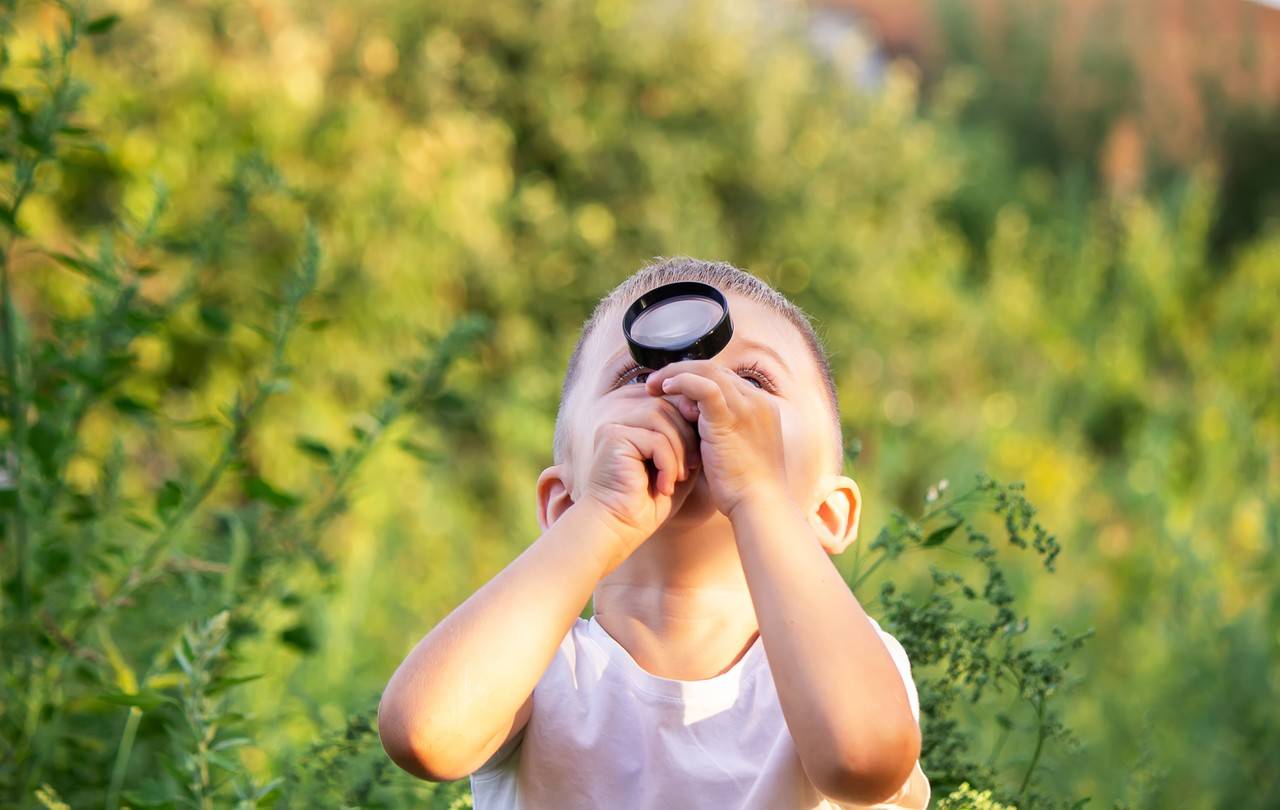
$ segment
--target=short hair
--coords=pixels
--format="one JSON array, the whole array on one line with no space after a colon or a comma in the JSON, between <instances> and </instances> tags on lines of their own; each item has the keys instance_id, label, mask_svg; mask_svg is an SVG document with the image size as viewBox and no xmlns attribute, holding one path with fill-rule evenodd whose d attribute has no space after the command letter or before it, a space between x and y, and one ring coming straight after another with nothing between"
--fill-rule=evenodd
<instances>
[{"instance_id":1,"label":"short hair","mask_svg":"<svg viewBox=\"0 0 1280 810\"><path fill-rule=\"evenodd\" d=\"M786 318L802 336L822 380L824 398L830 413L830 418L836 440L830 462L837 475L844 469L844 452L838 395L827 352L807 314L762 279L726 262L708 261L681 255L669 258L659 256L614 287L596 306L585 322L569 360L562 386L554 433L553 454L556 464L566 461L570 452L566 410L574 385L582 373L580 367L588 341L596 329L615 308L627 305L642 294L658 286L677 281L696 281L712 285L724 292L733 292L761 304Z\"/></svg>"}]
</instances>

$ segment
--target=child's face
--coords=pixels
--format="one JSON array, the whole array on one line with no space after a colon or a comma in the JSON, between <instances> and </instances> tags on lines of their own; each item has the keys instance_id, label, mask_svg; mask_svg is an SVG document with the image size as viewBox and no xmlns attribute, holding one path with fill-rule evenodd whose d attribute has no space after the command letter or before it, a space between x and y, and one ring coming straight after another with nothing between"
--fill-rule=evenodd
<instances>
[{"instance_id":1,"label":"child's face","mask_svg":"<svg viewBox=\"0 0 1280 810\"><path fill-rule=\"evenodd\" d=\"M836 442L819 369L801 335L786 318L763 305L732 292L727 293L734 333L727 347L710 360L735 371L776 399L782 426L787 478L791 496L807 509L832 456L832 444ZM593 440L597 427L647 397L645 369L636 370L622 331L621 307L597 327L588 343L581 367L584 373L573 389L568 425L571 451L570 463L575 493L581 489L594 451ZM700 472L697 484L673 520L705 519L713 516L704 473ZM664 395L686 414L696 421L696 406L682 395Z\"/></svg>"}]
</instances>

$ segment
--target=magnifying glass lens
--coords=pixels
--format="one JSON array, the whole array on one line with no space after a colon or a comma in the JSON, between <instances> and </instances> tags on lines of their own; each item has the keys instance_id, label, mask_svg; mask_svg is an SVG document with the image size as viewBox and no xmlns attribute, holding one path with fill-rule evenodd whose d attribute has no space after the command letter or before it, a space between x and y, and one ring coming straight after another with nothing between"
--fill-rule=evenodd
<instances>
[{"instance_id":1,"label":"magnifying glass lens","mask_svg":"<svg viewBox=\"0 0 1280 810\"><path fill-rule=\"evenodd\" d=\"M655 370L678 360L710 358L722 350L732 337L732 327L727 300L722 292L713 286L701 282L679 281L662 285L638 297L624 313L622 326L632 357L642 366Z\"/></svg>"},{"instance_id":2,"label":"magnifying glass lens","mask_svg":"<svg viewBox=\"0 0 1280 810\"><path fill-rule=\"evenodd\" d=\"M713 328L723 315L723 310L717 303L699 295L679 295L657 303L639 314L631 326L631 337L649 346L669 349L687 345Z\"/></svg>"}]
</instances>

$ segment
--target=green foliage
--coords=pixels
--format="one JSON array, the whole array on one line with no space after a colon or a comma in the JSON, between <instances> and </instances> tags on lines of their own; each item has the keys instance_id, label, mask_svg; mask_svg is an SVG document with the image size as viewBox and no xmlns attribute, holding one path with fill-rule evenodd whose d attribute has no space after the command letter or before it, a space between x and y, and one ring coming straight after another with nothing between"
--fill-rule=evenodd
<instances>
[{"instance_id":1,"label":"green foliage","mask_svg":"<svg viewBox=\"0 0 1280 810\"><path fill-rule=\"evenodd\" d=\"M1023 700L1033 713L1033 748L1020 780L996 791L998 797L1036 807L1074 806L1066 797L1031 790L1045 744L1060 740L1071 750L1080 744L1063 724L1053 696L1064 688L1068 651L1080 648L1092 630L1070 636L1057 626L1051 627L1052 643L1022 646L1017 637L1027 634L1031 620L1015 611L1016 599L997 549L981 526L994 520L1006 536L1004 547L1029 548L1040 554L1045 571L1052 573L1060 548L1054 536L1033 519L1036 509L1022 494L1022 483L1003 485L980 472L972 489L953 497L946 497L946 478L926 494L926 511L913 520L897 510L868 547L875 556L868 566L857 554L850 580L854 593L880 564L896 561L906 553L944 548L977 561L985 574L980 590L954 562L946 567L930 564L931 585L927 593L898 594L899 586L891 580L882 583L878 597L887 629L902 641L912 664L929 732L922 744L922 759L928 763L931 786L938 795L947 795L970 779L990 784L1002 778L997 763L1015 726L1012 711L987 690L1000 694L1006 686L1014 691L1015 709ZM1002 733L987 757L979 760L972 730L993 716ZM970 716L962 719L955 708L963 697ZM955 549L963 540L973 551Z\"/></svg>"},{"instance_id":2,"label":"green foliage","mask_svg":"<svg viewBox=\"0 0 1280 810\"><path fill-rule=\"evenodd\" d=\"M0 803L7 805L466 806L466 785L418 783L388 763L373 726L378 691L411 643L537 536L530 491L549 454L560 377L581 320L604 291L656 253L724 258L764 275L813 315L832 353L868 537L835 561L857 595L908 650L922 701L923 765L942 806L982 806L964 782L1016 806L1270 806L1280 794L1273 763L1280 746L1272 673L1280 671L1280 510L1276 490L1280 351L1274 327L1280 233L1262 228L1223 264L1208 249L1220 195L1212 174L1187 173L1161 198L1102 199L1070 172L1030 168L975 118L973 72L948 76L922 107L910 74L894 68L876 94L855 92L803 45L791 20L763 19L738 4L696 3L678 11L621 2L434 4L381 2L301 8L274 2L189 7L135 2L102 13L33 2L0 10L0 230L5 441L0 666ZM940 475L977 484L951 497Z\"/></svg>"},{"instance_id":3,"label":"green foliage","mask_svg":"<svg viewBox=\"0 0 1280 810\"><path fill-rule=\"evenodd\" d=\"M332 562L315 543L327 524L344 513L351 480L397 422L428 413L450 367L487 329L483 319L467 318L427 345L421 359L395 371L383 396L339 450L306 438L310 454L322 456L324 487L304 498L275 485L261 472L252 443L268 401L288 391L294 366L285 358L322 264L318 233L308 225L302 233L299 257L264 310L236 313L262 341L245 360L244 385L212 416L176 419L138 387L148 376L136 352L153 335L176 343L185 306L198 301L202 320L214 336L228 332L229 318L204 291L222 269L220 257L270 194L288 194L272 166L254 154L237 164L221 198L194 231L165 229L167 194L158 186L151 209L140 219L114 213L100 220L96 253L48 248L21 226L23 205L38 200L40 167L65 164L85 144L101 151L86 129L73 125L85 88L71 76L72 53L82 33L103 34L113 26L105 17L86 24L69 8L56 47L45 46L33 67L39 83L34 92L10 95L8 227L3 252L6 421L10 427L5 478L6 546L3 703L0 715L0 790L8 806L104 803L108 806L255 806L284 788L285 776L256 780L241 755L265 720L236 708L234 696L261 673L244 675L234 661L247 640L264 634L260 622L268 604L289 605L298 623L279 632L277 644L307 649L315 646L294 595L300 578L316 589L333 588ZM89 306L78 314L20 312L9 284L40 253L84 280ZM71 470L87 453L84 426L94 417L108 419L117 431L102 457L96 487L75 487ZM216 437L201 459L149 441L125 446L130 438L208 430ZM148 278L168 278L174 284L162 291L147 287ZM287 785L305 784L301 765ZM358 803L369 788L353 787Z\"/></svg>"},{"instance_id":4,"label":"green foliage","mask_svg":"<svg viewBox=\"0 0 1280 810\"><path fill-rule=\"evenodd\" d=\"M989 790L979 792L966 782L960 785L956 790L943 798L936 806L940 810L1017 810L1015 805L1002 804L993 799Z\"/></svg>"}]
</instances>

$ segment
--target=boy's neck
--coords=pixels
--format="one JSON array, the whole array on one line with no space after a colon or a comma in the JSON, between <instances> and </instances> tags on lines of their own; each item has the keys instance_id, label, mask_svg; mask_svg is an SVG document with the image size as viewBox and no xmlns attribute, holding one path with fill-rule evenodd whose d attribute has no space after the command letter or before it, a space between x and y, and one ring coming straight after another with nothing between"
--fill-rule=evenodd
<instances>
[{"instance_id":1,"label":"boy's neck","mask_svg":"<svg viewBox=\"0 0 1280 810\"><path fill-rule=\"evenodd\" d=\"M677 536L657 534L635 550L630 557L599 582L592 595L596 620L643 668L656 676L699 681L727 671L751 647L759 628L733 535L725 520L725 526L704 525L694 534L687 532Z\"/></svg>"}]
</instances>

